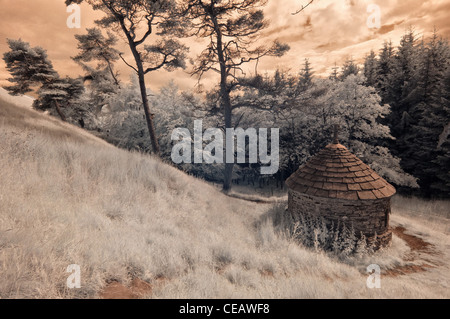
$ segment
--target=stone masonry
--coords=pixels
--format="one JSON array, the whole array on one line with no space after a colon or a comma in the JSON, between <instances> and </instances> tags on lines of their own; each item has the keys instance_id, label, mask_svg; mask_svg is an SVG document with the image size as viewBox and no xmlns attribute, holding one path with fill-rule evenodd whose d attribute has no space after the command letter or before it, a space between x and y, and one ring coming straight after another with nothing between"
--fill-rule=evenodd
<instances>
[{"instance_id":1,"label":"stone masonry","mask_svg":"<svg viewBox=\"0 0 450 319\"><path fill-rule=\"evenodd\" d=\"M386 181L354 155L344 146L338 143L335 133L335 141L327 146L289 177L286 182L288 189L288 210L294 219L298 218L300 214L310 214L314 216L321 217L329 224L346 224L349 228L352 224L357 236L362 232L370 241L376 240L373 236L377 235L375 247L387 246L390 242L393 235L389 229L390 199L395 193L395 188Z\"/></svg>"}]
</instances>

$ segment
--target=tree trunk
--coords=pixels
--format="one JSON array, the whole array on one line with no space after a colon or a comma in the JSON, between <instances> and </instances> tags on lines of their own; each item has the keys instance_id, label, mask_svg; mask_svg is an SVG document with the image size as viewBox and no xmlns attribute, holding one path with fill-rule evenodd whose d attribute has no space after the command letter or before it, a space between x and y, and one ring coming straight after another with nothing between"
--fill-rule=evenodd
<instances>
[{"instance_id":1,"label":"tree trunk","mask_svg":"<svg viewBox=\"0 0 450 319\"><path fill-rule=\"evenodd\" d=\"M216 33L217 39L217 53L220 66L221 81L220 82L221 99L223 108L225 124L225 129L229 128L233 128L232 123L232 109L230 97L230 93L227 87L227 83L228 73L224 54L223 50L223 46L222 35L220 27L217 22L217 19L212 12L211 14L211 18L214 24L214 28ZM231 188L232 182L232 176L234 164L234 160L233 163L225 163L223 190L224 191L228 192Z\"/></svg>"},{"instance_id":2,"label":"tree trunk","mask_svg":"<svg viewBox=\"0 0 450 319\"><path fill-rule=\"evenodd\" d=\"M159 158L160 154L160 149L153 123L152 115L150 111L149 103L145 84L144 74L143 69L141 73L140 70L138 75L139 79L139 83L143 105L144 110L148 129L149 132L152 145L153 151Z\"/></svg>"},{"instance_id":3,"label":"tree trunk","mask_svg":"<svg viewBox=\"0 0 450 319\"><path fill-rule=\"evenodd\" d=\"M224 177L223 190L223 191L227 192L232 189L231 188L232 182L232 178L234 163L225 163Z\"/></svg>"},{"instance_id":4,"label":"tree trunk","mask_svg":"<svg viewBox=\"0 0 450 319\"><path fill-rule=\"evenodd\" d=\"M55 106L56 110L60 117L62 121L66 122L67 120L60 107L59 103L56 101L54 101Z\"/></svg>"},{"instance_id":5,"label":"tree trunk","mask_svg":"<svg viewBox=\"0 0 450 319\"><path fill-rule=\"evenodd\" d=\"M154 127L152 115L150 111L150 108L147 93L145 81L145 74L142 61L140 55L135 46L130 44L130 47L136 62L138 74L139 84L143 106L144 111L147 125L150 136L153 152L155 155L160 156L160 149L156 134Z\"/></svg>"},{"instance_id":6,"label":"tree trunk","mask_svg":"<svg viewBox=\"0 0 450 319\"><path fill-rule=\"evenodd\" d=\"M150 137L153 151L159 158L160 155L160 150L153 123L152 114L151 114L147 95L145 81L145 73L143 64L141 56L137 49L137 45L134 40L130 32L127 28L124 22L124 18L120 16L119 21L121 26L127 38L130 49L131 50L136 63L137 69L133 69L138 73L139 83L145 116Z\"/></svg>"},{"instance_id":7,"label":"tree trunk","mask_svg":"<svg viewBox=\"0 0 450 319\"><path fill-rule=\"evenodd\" d=\"M221 90L223 106L224 110L225 128L232 128L232 111L230 98L228 90L226 88L226 78L225 81L221 81ZM234 162L232 163L225 163L224 180L223 187L223 191L230 191L232 184L232 178L233 172ZM234 144L234 139L233 142Z\"/></svg>"}]
</instances>

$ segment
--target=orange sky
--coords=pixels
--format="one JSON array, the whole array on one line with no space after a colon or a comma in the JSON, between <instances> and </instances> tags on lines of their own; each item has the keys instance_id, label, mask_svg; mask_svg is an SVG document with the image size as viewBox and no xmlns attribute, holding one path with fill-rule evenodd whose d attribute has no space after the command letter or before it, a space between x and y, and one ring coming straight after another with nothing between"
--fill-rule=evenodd
<instances>
[{"instance_id":1,"label":"orange sky","mask_svg":"<svg viewBox=\"0 0 450 319\"><path fill-rule=\"evenodd\" d=\"M349 56L360 62L371 49L378 51L384 41L391 39L396 46L401 36L409 26L413 26L419 35L429 36L435 26L441 35L450 39L450 20L448 16L450 9L450 0L336 0L316 0L300 14L296 15L291 14L303 4L307 4L308 0L269 0L266 10L266 16L270 21L270 25L261 35L261 40L265 42L278 39L291 45L291 49L283 58L265 58L259 64L259 72L271 72L278 68L286 69L296 72L300 69L305 58L309 58L317 75L328 75L335 62L339 65ZM8 50L6 38L21 38L35 46L39 45L47 50L56 70L62 75L76 76L82 74L81 68L69 58L77 53L75 35L85 33L85 27L93 27L93 21L100 14L91 10L89 6L83 5L81 14L82 22L81 29L69 29L66 25L68 14L63 0L0 0L0 55ZM198 81L182 70L174 72L158 71L148 75L148 85L155 91L172 79L183 89L191 90ZM377 4L381 10L381 29L369 28L366 22L369 15L366 8L370 4ZM201 42L190 39L185 42L191 49L191 56L195 58L195 54L201 49ZM2 59L0 65L0 85L7 85L8 74ZM131 71L120 61L117 67L126 82ZM210 74L203 80L205 84L218 82L217 74ZM127 47L123 44L119 49L132 61Z\"/></svg>"}]
</instances>

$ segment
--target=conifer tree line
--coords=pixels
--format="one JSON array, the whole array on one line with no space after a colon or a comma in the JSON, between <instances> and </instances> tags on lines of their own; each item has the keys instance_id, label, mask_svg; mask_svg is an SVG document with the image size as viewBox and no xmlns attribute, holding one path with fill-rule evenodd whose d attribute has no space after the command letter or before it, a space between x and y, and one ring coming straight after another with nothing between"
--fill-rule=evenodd
<instances>
[{"instance_id":1,"label":"conifer tree line","mask_svg":"<svg viewBox=\"0 0 450 319\"><path fill-rule=\"evenodd\" d=\"M450 142L449 138L450 116L450 52L448 40L440 37L436 29L430 38L419 37L411 28L403 36L398 47L394 48L391 42L385 42L378 52L371 51L365 58L363 70L366 80L365 84L375 88L382 99L382 103L390 105L391 111L381 122L387 125L395 139L385 142L392 154L402 159L400 163L404 171L416 177L420 186L420 193L428 197L441 195L446 197L450 196Z\"/></svg>"},{"instance_id":2,"label":"conifer tree line","mask_svg":"<svg viewBox=\"0 0 450 319\"><path fill-rule=\"evenodd\" d=\"M262 9L268 1L262 0L203 1L145 0L83 0L106 15L84 34L76 36L78 53L71 58L80 65L84 74L77 78L61 77L54 68L44 49L30 46L26 41L8 39L10 50L3 55L13 84L5 88L14 95L35 91L38 96L34 104L35 109L46 110L62 119L83 127L118 146L152 153L170 161L172 130L177 127L192 128L194 119L202 119L205 127L236 128L280 127L280 169L274 177L258 176L259 166L246 164L178 165L188 172L209 180L223 182L223 190L229 190L233 182L261 183L261 178L270 179L278 185L329 142L333 123L341 126L340 141L390 182L402 190L426 196L450 196L449 114L450 74L448 41L439 37L436 31L430 39L419 38L411 29L403 36L398 47L394 48L391 42L386 42L378 52L371 51L365 58L364 65L359 65L350 58L341 67L335 66L327 78L316 76L312 65L307 58L298 70L276 70L273 74L258 70L250 75L244 72L246 65L256 64L267 56L280 57L289 50L289 45L277 42L258 46L258 35L268 24ZM199 80L208 72L217 73L217 84L200 95L191 92L181 92L172 81L156 93L148 88L150 77L145 75L160 70L184 69ZM199 56L189 64L189 48L180 40L195 37L206 39L206 46ZM123 63L133 71L130 81L125 81L117 71L117 63ZM117 48L119 41L124 41L132 57L129 61ZM67 4L84 2L82 0L67 0Z\"/></svg>"}]
</instances>

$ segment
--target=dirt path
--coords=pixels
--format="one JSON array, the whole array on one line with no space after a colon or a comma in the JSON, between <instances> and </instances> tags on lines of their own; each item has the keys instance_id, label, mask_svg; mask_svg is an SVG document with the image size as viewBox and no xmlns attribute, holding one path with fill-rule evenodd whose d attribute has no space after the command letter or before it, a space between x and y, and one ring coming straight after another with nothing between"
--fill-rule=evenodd
<instances>
[{"instance_id":1,"label":"dirt path","mask_svg":"<svg viewBox=\"0 0 450 319\"><path fill-rule=\"evenodd\" d=\"M434 268L438 265L434 262L430 261L429 258L423 258L423 255L430 255L430 256L438 254L434 248L436 247L431 244L416 236L405 233L406 229L402 226L398 226L392 229L393 233L406 242L406 244L410 247L411 251L409 254L405 255L403 259L407 262L411 262L419 260L424 261L422 264L418 265L419 264L400 265L394 268L385 271L384 275L396 277L397 276L427 271L427 269Z\"/></svg>"},{"instance_id":2,"label":"dirt path","mask_svg":"<svg viewBox=\"0 0 450 319\"><path fill-rule=\"evenodd\" d=\"M402 226L398 226L393 229L393 233L405 241L412 251L428 251L433 245L416 236L408 234L405 233L406 229Z\"/></svg>"},{"instance_id":3,"label":"dirt path","mask_svg":"<svg viewBox=\"0 0 450 319\"><path fill-rule=\"evenodd\" d=\"M132 281L130 286L128 287L116 281L113 281L107 284L105 288L100 292L100 298L105 299L136 299L141 298L152 293L152 286L148 283L137 278L134 278Z\"/></svg>"},{"instance_id":4,"label":"dirt path","mask_svg":"<svg viewBox=\"0 0 450 319\"><path fill-rule=\"evenodd\" d=\"M151 284L138 278L133 278L129 286L127 286L117 281L112 281L108 283L103 290L99 293L99 297L103 299L134 299L147 298L151 296L154 289L160 287L166 283L168 279L164 277L157 277Z\"/></svg>"},{"instance_id":5,"label":"dirt path","mask_svg":"<svg viewBox=\"0 0 450 319\"><path fill-rule=\"evenodd\" d=\"M230 193L223 193L226 195L230 197L239 199L256 203L261 204L272 204L279 203L287 201L287 196L277 197L273 196L275 197L264 198L260 196L256 195L241 194L232 192L228 192Z\"/></svg>"}]
</instances>

